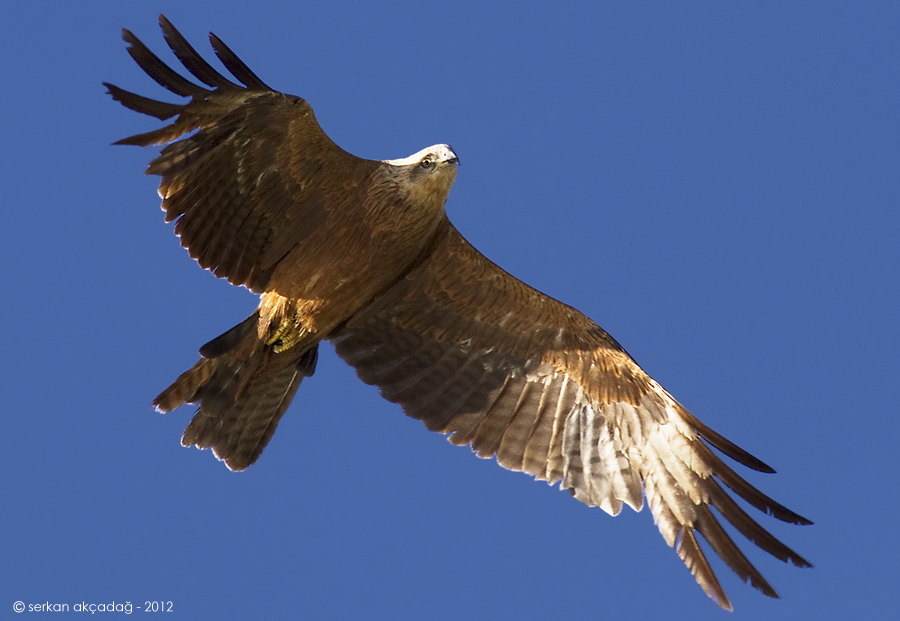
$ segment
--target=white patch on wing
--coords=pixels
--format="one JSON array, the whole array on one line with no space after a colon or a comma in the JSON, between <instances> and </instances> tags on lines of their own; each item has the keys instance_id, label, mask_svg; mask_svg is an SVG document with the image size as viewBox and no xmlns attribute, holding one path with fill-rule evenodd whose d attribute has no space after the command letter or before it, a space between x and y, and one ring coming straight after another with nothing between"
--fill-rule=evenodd
<instances>
[{"instance_id":1,"label":"white patch on wing","mask_svg":"<svg viewBox=\"0 0 900 621\"><path fill-rule=\"evenodd\" d=\"M696 445L701 442L694 429L684 418L676 401L656 382L652 382L652 392L645 396L645 402L651 402L651 406L644 405L653 418L643 429L644 441L631 461L634 468L640 472L649 506L655 522L667 544L671 547L675 547L684 526L690 526L695 523L697 506L708 504L707 485L712 473L709 466L697 451Z\"/></svg>"},{"instance_id":2,"label":"white patch on wing","mask_svg":"<svg viewBox=\"0 0 900 621\"><path fill-rule=\"evenodd\" d=\"M569 412L556 414L564 418L562 452L564 457L562 488L569 489L578 500L592 506L597 506L614 517L619 513L624 502L637 512L643 507L643 489L636 465L640 462L638 443L629 435L622 437L622 419L626 420L625 428L637 432L638 437L642 437L642 425L635 420L642 418L642 412L628 403L596 404L579 388L575 401Z\"/></svg>"}]
</instances>

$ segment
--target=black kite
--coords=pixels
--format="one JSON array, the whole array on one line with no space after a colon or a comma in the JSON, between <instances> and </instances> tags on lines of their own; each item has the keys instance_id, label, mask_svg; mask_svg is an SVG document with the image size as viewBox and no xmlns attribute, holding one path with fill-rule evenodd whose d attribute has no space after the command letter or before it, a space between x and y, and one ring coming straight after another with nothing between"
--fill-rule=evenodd
<instances>
[{"instance_id":1,"label":"black kite","mask_svg":"<svg viewBox=\"0 0 900 621\"><path fill-rule=\"evenodd\" d=\"M131 56L158 84L190 101L178 105L149 99L107 84L111 97L133 110L174 122L160 129L121 140L116 144L167 145L146 171L161 176L162 207L189 254L217 276L262 295L258 311L199 350L203 358L154 400L163 413L186 403L201 404L181 443L210 449L233 470L244 470L258 459L303 379L314 373L319 341L328 340L366 383L378 385L383 396L457 445L470 445L477 455L566 488L579 500L616 516L624 503L640 511L644 495L665 541L674 548L707 594L725 609L732 607L698 544L698 532L737 575L770 597L778 595L717 522L712 507L752 542L779 559L807 568L810 564L763 529L723 490L722 483L757 509L794 524L811 523L750 486L709 447L754 470L775 471L700 422L645 373L612 337L582 313L541 293L506 273L475 250L448 221L444 207L459 161L449 145L436 145L399 161L366 161L341 150L324 134L306 100L272 90L244 65L214 34L209 36L217 57L241 84L233 82L208 65L162 15L161 28L176 58L206 87L193 83L170 69L127 30L122 31Z\"/></svg>"}]
</instances>

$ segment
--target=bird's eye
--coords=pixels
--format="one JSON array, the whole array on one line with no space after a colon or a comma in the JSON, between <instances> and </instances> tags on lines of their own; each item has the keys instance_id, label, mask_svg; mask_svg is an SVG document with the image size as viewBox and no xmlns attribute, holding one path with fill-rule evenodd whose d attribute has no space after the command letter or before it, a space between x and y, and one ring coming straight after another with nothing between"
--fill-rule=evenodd
<instances>
[{"instance_id":1,"label":"bird's eye","mask_svg":"<svg viewBox=\"0 0 900 621\"><path fill-rule=\"evenodd\" d=\"M420 167L424 168L422 169L427 169L431 168L434 164L433 160L429 159L425 159L420 162Z\"/></svg>"}]
</instances>

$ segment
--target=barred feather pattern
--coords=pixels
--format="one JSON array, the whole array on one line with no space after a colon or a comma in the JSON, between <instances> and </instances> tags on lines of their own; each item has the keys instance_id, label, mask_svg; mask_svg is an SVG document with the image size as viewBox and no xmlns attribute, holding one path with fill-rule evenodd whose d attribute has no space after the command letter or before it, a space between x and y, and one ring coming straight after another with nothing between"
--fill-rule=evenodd
<instances>
[{"instance_id":1,"label":"barred feather pattern","mask_svg":"<svg viewBox=\"0 0 900 621\"><path fill-rule=\"evenodd\" d=\"M183 374L154 400L155 407L162 412L168 412L186 403L198 403L199 407L182 438L182 445L186 447L195 446L200 449L211 448L215 456L224 462L231 470L240 471L255 463L270 440L302 381L314 373L317 357L317 346L305 352L294 364L268 366L256 363L252 358L231 357L227 355L211 359L203 358L192 368Z\"/></svg>"},{"instance_id":2,"label":"barred feather pattern","mask_svg":"<svg viewBox=\"0 0 900 621\"><path fill-rule=\"evenodd\" d=\"M280 261L324 224L331 214L342 207L363 203L370 178L386 164L355 157L336 146L318 125L311 106L303 99L271 90L215 36L210 39L217 54L241 85L227 78L207 63L163 15L159 17L166 41L177 59L202 86L180 75L161 60L130 31L122 30L130 54L142 69L163 88L190 101L177 104L151 99L104 82L111 96L129 109L164 120L175 119L159 129L121 139L114 144L147 146L166 145L145 172L161 177L159 190L167 222L176 221L175 232L198 264L231 283L261 294L268 289ZM281 289L289 293L293 279L289 273L281 281Z\"/></svg>"},{"instance_id":3,"label":"barred feather pattern","mask_svg":"<svg viewBox=\"0 0 900 621\"><path fill-rule=\"evenodd\" d=\"M720 525L717 514L758 547L781 560L806 567L809 563L766 531L738 505L727 490L772 517L795 524L811 523L748 484L713 449L755 471L774 472L769 466L706 426L649 377L611 336L577 310L534 290L484 258L446 221L442 197L419 192L437 206L441 224L436 228L411 226L412 215L428 212L422 201L410 203L393 180L394 163L359 159L340 149L323 132L306 100L271 90L214 34L210 44L237 83L210 66L162 15L159 22L172 53L200 85L172 70L128 30L122 32L132 58L158 84L188 102L159 102L107 83L110 95L129 109L170 122L159 129L120 140L117 144L166 145L146 172L161 176L162 207L191 256L216 275L260 293L274 293L298 307L325 314L318 301L330 300L331 316L319 317L305 344L278 353L260 336L270 328L261 312L201 348L202 359L156 398L155 405L164 412L189 402L201 404L183 438L183 444L211 449L235 471L257 460L302 381L314 372L318 339L325 335L365 382L378 386L384 396L457 445L469 445L478 456L566 488L577 500L616 516L626 504L639 511L645 500L666 543L676 551L705 592L724 608L732 608L698 541L702 539L739 577L770 597L778 595ZM385 243L375 259L370 242L377 237L410 244Z\"/></svg>"},{"instance_id":4,"label":"barred feather pattern","mask_svg":"<svg viewBox=\"0 0 900 621\"><path fill-rule=\"evenodd\" d=\"M736 574L770 597L778 594L728 536L709 507L713 507L753 543L782 560L802 567L811 565L752 520L722 488L720 482L758 508L782 520L800 524L811 523L754 489L710 450L703 438L741 463L765 472L772 469L702 424L638 367L613 339L583 315L511 278L473 249L454 229L429 260L329 337L339 355L355 368L362 381L379 387L383 397L402 406L407 415L421 420L428 429L449 435L450 443L469 446L481 458L495 457L505 468L525 472L568 490L577 500L616 516L624 504L640 511L644 497L666 543L675 549L702 588L724 609L732 607L697 540L699 534ZM539 336L553 326L559 338L551 340ZM567 333L579 335L577 341L566 341ZM473 304L472 294L483 296ZM531 330L518 327L525 321Z\"/></svg>"}]
</instances>

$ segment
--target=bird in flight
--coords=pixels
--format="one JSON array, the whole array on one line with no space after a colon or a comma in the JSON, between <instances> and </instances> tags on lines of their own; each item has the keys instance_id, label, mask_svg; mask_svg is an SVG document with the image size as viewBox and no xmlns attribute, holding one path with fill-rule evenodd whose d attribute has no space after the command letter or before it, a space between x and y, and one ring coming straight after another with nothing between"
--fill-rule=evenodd
<instances>
[{"instance_id":1,"label":"bird in flight","mask_svg":"<svg viewBox=\"0 0 900 621\"><path fill-rule=\"evenodd\" d=\"M219 277L261 295L259 307L250 317L200 348L201 359L155 399L154 406L164 413L188 403L200 405L182 438L182 445L208 448L232 470L245 470L260 457L303 379L314 374L319 343L326 339L366 383L378 386L383 396L457 445L469 445L477 455L568 490L577 500L616 516L625 503L638 512L645 500L666 543L673 547L704 591L724 609L732 606L699 544L699 536L742 579L770 597L779 596L723 529L712 508L750 541L777 558L804 568L812 565L761 527L726 491L723 485L755 508L792 524L811 524L744 481L713 449L755 471L775 471L701 422L649 377L614 339L581 312L535 290L498 267L471 246L449 221L444 206L457 173L458 157L449 145L439 144L402 159L378 161L358 158L341 149L322 131L307 100L272 90L212 33L211 46L237 83L209 65L163 15L159 18L164 37L177 59L201 84L190 81L166 65L128 30L122 30L130 55L153 80L187 102L165 103L104 83L112 97L131 110L173 122L158 129L119 140L116 144L165 147L145 172L161 177L162 210L192 258Z\"/></svg>"}]
</instances>

